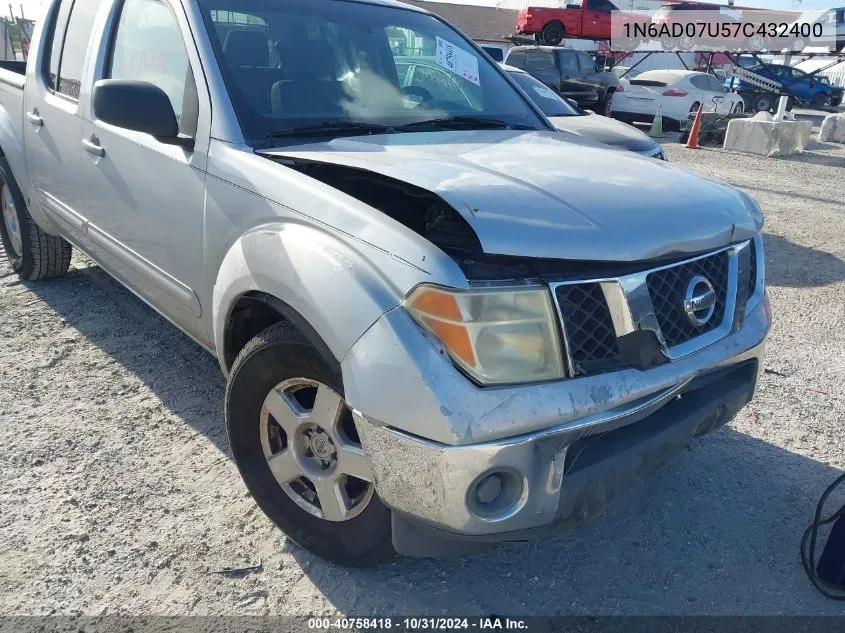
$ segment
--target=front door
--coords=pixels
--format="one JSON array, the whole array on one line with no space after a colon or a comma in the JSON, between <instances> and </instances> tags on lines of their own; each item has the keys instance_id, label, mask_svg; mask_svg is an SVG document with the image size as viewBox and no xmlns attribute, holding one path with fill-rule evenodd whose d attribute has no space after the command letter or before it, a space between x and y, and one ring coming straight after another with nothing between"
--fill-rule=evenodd
<instances>
[{"instance_id":1,"label":"front door","mask_svg":"<svg viewBox=\"0 0 845 633\"><path fill-rule=\"evenodd\" d=\"M78 115L80 92L95 19L102 0L63 0L53 5L45 18L47 32L44 45L38 52L34 67L42 70L27 78L24 99L24 131L27 159L37 201L31 201L51 217L70 239L80 246L88 247L84 227L84 218L88 202L88 191L83 179L84 165L81 160L80 140L83 132L83 119Z\"/></svg>"},{"instance_id":2,"label":"front door","mask_svg":"<svg viewBox=\"0 0 845 633\"><path fill-rule=\"evenodd\" d=\"M169 0L124 0L116 4L102 40L96 75L100 78L141 80L156 85L168 95L180 126L180 136L195 138L194 149L160 142L151 136L97 121L90 110L82 139L86 148L87 180L92 186L89 214L91 239L113 272L149 302L198 338L205 336L199 321L202 311L197 293L204 283L203 255L204 201L210 122L209 97L203 82L197 82L193 70L201 68L191 39L183 36L190 31L180 4Z\"/></svg>"}]
</instances>

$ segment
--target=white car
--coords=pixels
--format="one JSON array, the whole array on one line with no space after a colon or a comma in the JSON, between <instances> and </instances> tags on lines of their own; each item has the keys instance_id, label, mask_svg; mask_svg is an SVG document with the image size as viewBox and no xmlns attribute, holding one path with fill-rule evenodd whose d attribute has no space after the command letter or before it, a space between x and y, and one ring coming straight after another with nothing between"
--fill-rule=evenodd
<instances>
[{"instance_id":1,"label":"white car","mask_svg":"<svg viewBox=\"0 0 845 633\"><path fill-rule=\"evenodd\" d=\"M727 91L719 80L712 75L703 72L680 70L655 70L643 72L633 79L623 82L622 90L613 94L612 117L628 122L653 120L660 105L665 124L671 127L677 127L703 104L706 112L735 113L740 114L744 112L745 105L741 96Z\"/></svg>"}]
</instances>

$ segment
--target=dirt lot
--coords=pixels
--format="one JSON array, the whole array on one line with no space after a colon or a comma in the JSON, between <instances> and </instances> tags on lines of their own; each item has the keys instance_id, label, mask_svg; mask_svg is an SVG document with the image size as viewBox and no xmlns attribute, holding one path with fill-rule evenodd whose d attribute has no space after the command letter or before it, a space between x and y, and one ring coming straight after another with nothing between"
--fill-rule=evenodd
<instances>
[{"instance_id":1,"label":"dirt lot","mask_svg":"<svg viewBox=\"0 0 845 633\"><path fill-rule=\"evenodd\" d=\"M22 284L4 262L0 266L0 614L302 614L339 612L358 615L394 613L629 614L842 614L842 605L826 601L811 588L798 561L798 542L821 492L845 465L845 148L816 143L802 159L773 161L709 150L688 152L669 142L666 147L673 163L747 189L766 209L770 292L776 317L765 378L757 400L730 427L693 444L689 451L664 471L644 481L598 521L548 541L503 547L488 555L457 561L402 560L378 570L350 571L327 565L289 543L253 505L230 459L222 421L223 382L215 360L77 254L69 278L40 284ZM235 577L213 573L222 568L256 564L262 569Z\"/></svg>"}]
</instances>

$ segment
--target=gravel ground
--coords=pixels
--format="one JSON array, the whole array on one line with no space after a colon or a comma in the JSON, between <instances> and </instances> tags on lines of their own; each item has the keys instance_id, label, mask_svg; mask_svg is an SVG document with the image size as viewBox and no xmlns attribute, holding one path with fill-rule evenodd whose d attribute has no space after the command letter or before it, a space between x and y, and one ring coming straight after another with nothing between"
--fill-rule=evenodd
<instances>
[{"instance_id":1,"label":"gravel ground","mask_svg":"<svg viewBox=\"0 0 845 633\"><path fill-rule=\"evenodd\" d=\"M845 466L845 180L845 148L817 143L799 159L769 160L708 149L694 152L666 143L673 163L743 188L755 196L766 210L770 291L776 315L766 366L778 373L765 375L757 400L727 428L697 442L667 469L645 480L594 523L545 541L501 547L489 554L456 561L400 560L380 570L350 571L325 564L290 544L253 505L230 459L222 419L223 382L216 361L78 254L66 279L30 285L21 283L4 262L0 269L0 614L383 614L387 613L630 614L842 614L843 605L823 600L808 583L798 559L798 542L821 492ZM261 560L262 569L234 577L212 573L223 568L252 565Z\"/></svg>"}]
</instances>

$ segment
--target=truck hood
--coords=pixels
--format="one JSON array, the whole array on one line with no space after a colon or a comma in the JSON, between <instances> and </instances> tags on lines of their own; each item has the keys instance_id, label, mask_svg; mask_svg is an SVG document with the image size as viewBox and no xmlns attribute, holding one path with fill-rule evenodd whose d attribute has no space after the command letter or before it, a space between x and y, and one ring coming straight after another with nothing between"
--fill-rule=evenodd
<instances>
[{"instance_id":1,"label":"truck hood","mask_svg":"<svg viewBox=\"0 0 845 633\"><path fill-rule=\"evenodd\" d=\"M456 209L475 230L485 253L528 257L604 261L636 261L709 250L755 236L756 224L738 191L658 161L575 141L576 136L550 132L529 132L498 130L452 132L410 133L342 138L327 142L290 146L259 152L267 158L322 162L371 171L434 192Z\"/></svg>"}]
</instances>

